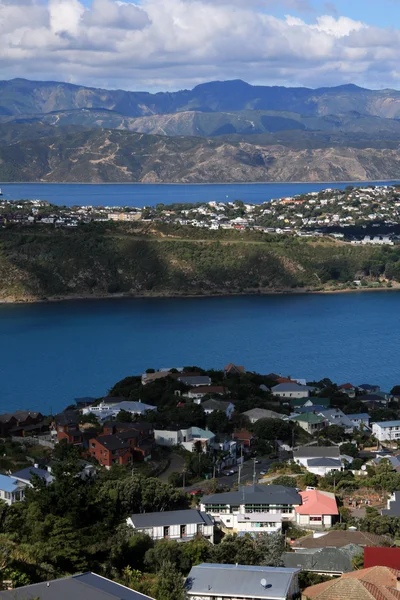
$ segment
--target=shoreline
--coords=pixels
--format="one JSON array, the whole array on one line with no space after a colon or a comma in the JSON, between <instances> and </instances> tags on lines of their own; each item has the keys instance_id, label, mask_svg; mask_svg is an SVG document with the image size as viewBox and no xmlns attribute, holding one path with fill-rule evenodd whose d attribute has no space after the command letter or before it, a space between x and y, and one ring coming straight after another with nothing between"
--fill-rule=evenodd
<instances>
[{"instance_id":1,"label":"shoreline","mask_svg":"<svg viewBox=\"0 0 400 600\"><path fill-rule=\"evenodd\" d=\"M365 287L336 289L332 288L322 289L297 289L258 291L249 290L244 292L224 293L187 294L171 293L160 293L156 294L146 293L130 294L132 293L82 295L54 296L43 298L28 297L24 298L9 298L0 299L0 306L47 304L61 303L75 301L88 301L134 299L199 299L220 298L241 297L245 296L252 297L314 295L346 294L372 292L400 292L400 283L390 288L384 287Z\"/></svg>"},{"instance_id":2,"label":"shoreline","mask_svg":"<svg viewBox=\"0 0 400 600\"><path fill-rule=\"evenodd\" d=\"M358 180L314 181L268 181L262 182L258 181L222 182L194 182L190 183L184 182L136 182L76 182L22 181L0 181L0 186L3 185L103 185L107 186L116 185L127 186L125 185L164 186L216 186L239 185L319 185L352 184L362 184L391 183L400 182L400 179L389 179L363 180Z\"/></svg>"}]
</instances>

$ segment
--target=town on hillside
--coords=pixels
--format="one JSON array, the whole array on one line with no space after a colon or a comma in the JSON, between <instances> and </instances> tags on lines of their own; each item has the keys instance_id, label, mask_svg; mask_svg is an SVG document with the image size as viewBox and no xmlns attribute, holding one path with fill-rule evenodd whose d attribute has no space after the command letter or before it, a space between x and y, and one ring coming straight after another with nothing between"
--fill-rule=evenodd
<instances>
[{"instance_id":1,"label":"town on hillside","mask_svg":"<svg viewBox=\"0 0 400 600\"><path fill-rule=\"evenodd\" d=\"M154 207L76 206L69 207L57 206L41 200L21 200L15 201L0 199L0 223L4 226L15 224L30 225L44 225L56 227L76 227L81 223L110 222L140 227L150 224L163 224L175 227L188 227L214 231L254 231L264 234L284 234L305 237L329 237L352 244L393 245L398 244L400 239L400 187L390 186L347 187L343 189L329 189L257 204L246 203L240 200L191 204L158 204Z\"/></svg>"},{"instance_id":2,"label":"town on hillside","mask_svg":"<svg viewBox=\"0 0 400 600\"><path fill-rule=\"evenodd\" d=\"M195 366L155 369L120 380L101 398L81 397L56 415L44 415L33 409L0 415L0 545L1 551L0 598L13 600L71 598L78 600L296 600L334 600L348 596L362 600L400 598L400 385L384 391L373 379L369 382L308 381L305 373L298 377L273 373L261 374L247 370L245 366L228 363L224 368L208 370Z\"/></svg>"}]
</instances>

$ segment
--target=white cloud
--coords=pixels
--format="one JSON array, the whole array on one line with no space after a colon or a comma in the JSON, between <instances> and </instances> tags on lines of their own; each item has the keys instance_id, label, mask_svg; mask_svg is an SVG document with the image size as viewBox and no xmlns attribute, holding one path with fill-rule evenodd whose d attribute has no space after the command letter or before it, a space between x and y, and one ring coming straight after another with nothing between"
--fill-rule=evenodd
<instances>
[{"instance_id":1,"label":"white cloud","mask_svg":"<svg viewBox=\"0 0 400 600\"><path fill-rule=\"evenodd\" d=\"M94 0L89 8L80 0L0 0L0 63L2 67L2 78L19 77L66 80L83 84L134 89L176 89L215 79L241 78L253 83L319 86L352 82L373 87L397 85L400 53L400 33L396 30L384 30L341 16L308 14L308 22L290 15L285 18L274 18L267 10L278 0L193 0L140 0ZM286 9L302 8L305 12L312 7L303 0L285 0Z\"/></svg>"}]
</instances>

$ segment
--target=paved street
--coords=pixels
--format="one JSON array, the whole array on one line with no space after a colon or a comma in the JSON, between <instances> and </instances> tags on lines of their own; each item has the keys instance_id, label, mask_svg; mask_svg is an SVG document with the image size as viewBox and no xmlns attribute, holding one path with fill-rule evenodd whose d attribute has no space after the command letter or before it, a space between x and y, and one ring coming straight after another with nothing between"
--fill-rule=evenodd
<instances>
[{"instance_id":1,"label":"paved street","mask_svg":"<svg viewBox=\"0 0 400 600\"><path fill-rule=\"evenodd\" d=\"M245 484L249 482L253 482L253 474L254 468L253 461L250 460L245 462L241 470L240 483ZM238 472L230 476L223 475L217 478L218 483L231 489L238 481L239 474ZM257 482L260 477L260 471L267 471L269 467L275 460L269 459L261 459L261 463L256 465L256 476L255 481ZM198 482L185 488L185 491L190 492L190 491L202 488L202 482ZM232 468L238 471L238 466Z\"/></svg>"}]
</instances>

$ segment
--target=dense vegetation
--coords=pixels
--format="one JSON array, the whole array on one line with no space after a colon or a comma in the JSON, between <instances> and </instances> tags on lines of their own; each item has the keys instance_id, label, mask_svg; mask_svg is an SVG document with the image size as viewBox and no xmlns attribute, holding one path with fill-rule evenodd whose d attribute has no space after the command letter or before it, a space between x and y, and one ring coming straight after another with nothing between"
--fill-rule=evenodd
<instances>
[{"instance_id":1,"label":"dense vegetation","mask_svg":"<svg viewBox=\"0 0 400 600\"><path fill-rule=\"evenodd\" d=\"M48 228L23 229L15 226L0 231L0 298L37 299L78 295L95 296L112 294L151 295L167 295L253 293L348 287L356 280L362 280L362 285L386 285L400 281L400 248L357 247L326 241L317 242L233 232L228 235L177 228L173 233L174 237L158 234L129 233L124 227L98 226L79 226L76 230L55 230Z\"/></svg>"}]
</instances>

